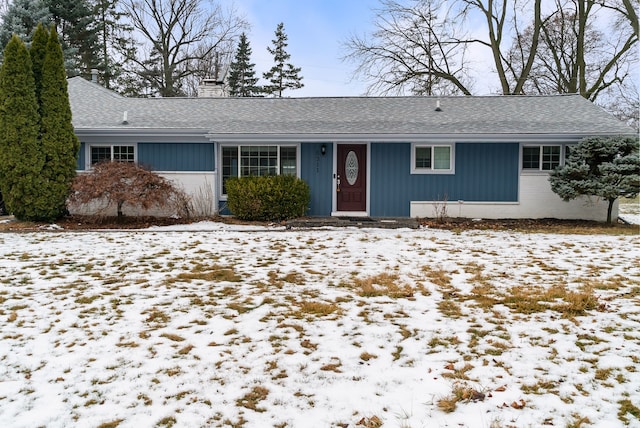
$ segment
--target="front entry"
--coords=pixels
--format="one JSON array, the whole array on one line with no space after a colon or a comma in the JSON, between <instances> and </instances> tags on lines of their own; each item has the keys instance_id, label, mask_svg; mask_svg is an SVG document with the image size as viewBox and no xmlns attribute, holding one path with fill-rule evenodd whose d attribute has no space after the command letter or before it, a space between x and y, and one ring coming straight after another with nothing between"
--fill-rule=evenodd
<instances>
[{"instance_id":1,"label":"front entry","mask_svg":"<svg viewBox=\"0 0 640 428\"><path fill-rule=\"evenodd\" d=\"M339 144L337 147L337 178L336 176L337 208L337 212L366 212L367 206L367 163L367 144L353 144L343 145Z\"/></svg>"}]
</instances>

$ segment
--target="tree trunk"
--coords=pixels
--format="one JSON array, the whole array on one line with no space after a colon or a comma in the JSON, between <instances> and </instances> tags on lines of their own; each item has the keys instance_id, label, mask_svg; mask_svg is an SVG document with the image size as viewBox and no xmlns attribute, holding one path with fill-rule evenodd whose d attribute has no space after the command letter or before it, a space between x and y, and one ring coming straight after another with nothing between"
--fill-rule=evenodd
<instances>
[{"instance_id":1,"label":"tree trunk","mask_svg":"<svg viewBox=\"0 0 640 428\"><path fill-rule=\"evenodd\" d=\"M122 207L124 203L124 201L118 201L117 204L117 217L118 219L122 219L124 216L122 211Z\"/></svg>"},{"instance_id":2,"label":"tree trunk","mask_svg":"<svg viewBox=\"0 0 640 428\"><path fill-rule=\"evenodd\" d=\"M608 202L609 202L608 206L607 215L607 224L611 225L612 223L612 211L613 205L616 199L609 199Z\"/></svg>"}]
</instances>

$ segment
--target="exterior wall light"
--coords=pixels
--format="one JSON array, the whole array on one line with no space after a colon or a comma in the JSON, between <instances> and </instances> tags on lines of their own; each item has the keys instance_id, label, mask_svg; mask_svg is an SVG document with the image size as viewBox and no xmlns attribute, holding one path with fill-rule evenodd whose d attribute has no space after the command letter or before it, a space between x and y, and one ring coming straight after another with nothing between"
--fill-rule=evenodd
<instances>
[{"instance_id":1,"label":"exterior wall light","mask_svg":"<svg viewBox=\"0 0 640 428\"><path fill-rule=\"evenodd\" d=\"M324 156L326 153L326 144L322 144L321 149L321 154Z\"/></svg>"}]
</instances>

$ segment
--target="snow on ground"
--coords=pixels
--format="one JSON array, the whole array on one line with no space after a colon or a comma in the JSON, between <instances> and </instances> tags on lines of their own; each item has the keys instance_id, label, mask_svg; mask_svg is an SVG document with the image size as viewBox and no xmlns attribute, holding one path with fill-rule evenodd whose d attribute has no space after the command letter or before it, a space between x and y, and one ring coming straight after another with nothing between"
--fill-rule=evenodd
<instances>
[{"instance_id":1,"label":"snow on ground","mask_svg":"<svg viewBox=\"0 0 640 428\"><path fill-rule=\"evenodd\" d=\"M213 223L190 226L191 232L167 228L121 232L78 232L0 233L0 427L132 427L155 426L338 427L499 427L576 426L605 427L640 426L640 248L638 236L593 236L474 231L343 229L303 230L229 226Z\"/></svg>"},{"instance_id":2,"label":"snow on ground","mask_svg":"<svg viewBox=\"0 0 640 428\"><path fill-rule=\"evenodd\" d=\"M619 204L619 217L623 219L627 222L636 225L640 225L640 202L635 200L627 202Z\"/></svg>"}]
</instances>

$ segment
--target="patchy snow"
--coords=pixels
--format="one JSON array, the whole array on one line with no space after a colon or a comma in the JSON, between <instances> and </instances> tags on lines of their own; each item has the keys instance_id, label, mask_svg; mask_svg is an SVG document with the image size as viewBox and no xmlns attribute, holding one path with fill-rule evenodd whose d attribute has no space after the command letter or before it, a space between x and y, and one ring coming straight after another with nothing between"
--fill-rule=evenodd
<instances>
[{"instance_id":1,"label":"patchy snow","mask_svg":"<svg viewBox=\"0 0 640 428\"><path fill-rule=\"evenodd\" d=\"M640 406L640 246L637 236L594 236L475 231L344 229L302 230L204 223L139 231L0 233L0 331L0 427L92 427L111 422L113 426L227 426L348 427L365 426L406 427L511 427L583 425L597 427L640 426L640 419L620 410Z\"/></svg>"},{"instance_id":2,"label":"patchy snow","mask_svg":"<svg viewBox=\"0 0 640 428\"><path fill-rule=\"evenodd\" d=\"M632 224L636 225L640 225L640 203L637 201L629 201L631 202L620 203L619 208L619 217L625 221Z\"/></svg>"}]
</instances>

